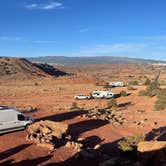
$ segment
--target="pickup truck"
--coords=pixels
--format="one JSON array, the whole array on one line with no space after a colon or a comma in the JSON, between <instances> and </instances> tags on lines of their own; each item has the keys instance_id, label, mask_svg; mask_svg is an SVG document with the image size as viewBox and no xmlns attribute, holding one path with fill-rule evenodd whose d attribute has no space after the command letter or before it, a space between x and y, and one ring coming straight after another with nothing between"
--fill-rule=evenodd
<instances>
[{"instance_id":1,"label":"pickup truck","mask_svg":"<svg viewBox=\"0 0 166 166\"><path fill-rule=\"evenodd\" d=\"M76 95L74 98L78 100L85 100L90 99L90 96L81 94L80 95Z\"/></svg>"}]
</instances>

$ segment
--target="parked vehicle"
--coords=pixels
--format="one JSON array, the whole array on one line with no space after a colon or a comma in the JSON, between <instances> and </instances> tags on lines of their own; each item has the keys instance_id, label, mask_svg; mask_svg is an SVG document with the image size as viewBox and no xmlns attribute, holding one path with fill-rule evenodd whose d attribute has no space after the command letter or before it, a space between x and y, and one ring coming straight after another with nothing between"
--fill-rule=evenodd
<instances>
[{"instance_id":1,"label":"parked vehicle","mask_svg":"<svg viewBox=\"0 0 166 166\"><path fill-rule=\"evenodd\" d=\"M112 82L108 84L110 85L108 86L117 87L123 87L125 85L124 82Z\"/></svg>"},{"instance_id":2,"label":"parked vehicle","mask_svg":"<svg viewBox=\"0 0 166 166\"><path fill-rule=\"evenodd\" d=\"M90 99L90 96L85 95L81 94L74 97L74 98L78 100L83 100Z\"/></svg>"},{"instance_id":3,"label":"parked vehicle","mask_svg":"<svg viewBox=\"0 0 166 166\"><path fill-rule=\"evenodd\" d=\"M103 98L107 99L112 98L114 97L114 93L110 90L97 90L92 92L92 97L95 98Z\"/></svg>"},{"instance_id":4,"label":"parked vehicle","mask_svg":"<svg viewBox=\"0 0 166 166\"><path fill-rule=\"evenodd\" d=\"M25 115L13 108L6 107L4 106L0 106L0 134L13 131L24 129L29 125L33 123L34 122L32 118L30 117L25 116Z\"/></svg>"}]
</instances>

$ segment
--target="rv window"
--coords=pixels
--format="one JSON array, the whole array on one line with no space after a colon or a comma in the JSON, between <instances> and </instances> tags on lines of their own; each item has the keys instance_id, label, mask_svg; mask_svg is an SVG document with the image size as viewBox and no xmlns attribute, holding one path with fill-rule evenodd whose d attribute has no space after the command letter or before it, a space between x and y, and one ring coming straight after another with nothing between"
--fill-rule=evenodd
<instances>
[{"instance_id":1,"label":"rv window","mask_svg":"<svg viewBox=\"0 0 166 166\"><path fill-rule=\"evenodd\" d=\"M18 120L23 121L25 120L25 116L21 114L18 114Z\"/></svg>"}]
</instances>

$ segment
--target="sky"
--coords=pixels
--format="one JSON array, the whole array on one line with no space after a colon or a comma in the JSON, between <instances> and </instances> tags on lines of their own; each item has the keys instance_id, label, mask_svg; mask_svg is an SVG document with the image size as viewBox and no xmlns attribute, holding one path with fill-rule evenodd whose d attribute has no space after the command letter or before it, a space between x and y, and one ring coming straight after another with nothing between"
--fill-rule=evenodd
<instances>
[{"instance_id":1,"label":"sky","mask_svg":"<svg viewBox=\"0 0 166 166\"><path fill-rule=\"evenodd\" d=\"M162 60L166 60L166 0L0 0L0 56L32 57L35 56L110 56L140 58Z\"/></svg>"}]
</instances>

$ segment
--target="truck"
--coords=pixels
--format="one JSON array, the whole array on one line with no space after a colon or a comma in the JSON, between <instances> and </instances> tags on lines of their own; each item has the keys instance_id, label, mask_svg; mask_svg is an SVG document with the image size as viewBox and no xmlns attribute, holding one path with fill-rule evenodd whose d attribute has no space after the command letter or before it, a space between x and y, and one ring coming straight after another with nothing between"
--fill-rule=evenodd
<instances>
[{"instance_id":1,"label":"truck","mask_svg":"<svg viewBox=\"0 0 166 166\"><path fill-rule=\"evenodd\" d=\"M112 90L97 90L93 91L91 95L92 95L93 98L102 98L109 99L114 97L114 94Z\"/></svg>"},{"instance_id":2,"label":"truck","mask_svg":"<svg viewBox=\"0 0 166 166\"><path fill-rule=\"evenodd\" d=\"M77 94L74 98L78 100L86 100L90 99L90 96L82 94L78 95Z\"/></svg>"},{"instance_id":3,"label":"truck","mask_svg":"<svg viewBox=\"0 0 166 166\"><path fill-rule=\"evenodd\" d=\"M34 122L34 120L30 117L26 116L22 113L17 110L17 109L4 106L0 106L0 134L6 133L18 130L21 130L27 128L27 126L28 126Z\"/></svg>"},{"instance_id":4,"label":"truck","mask_svg":"<svg viewBox=\"0 0 166 166\"><path fill-rule=\"evenodd\" d=\"M115 82L111 82L110 81L109 86L116 87L122 87L126 84L123 83L125 82L119 81Z\"/></svg>"}]
</instances>

